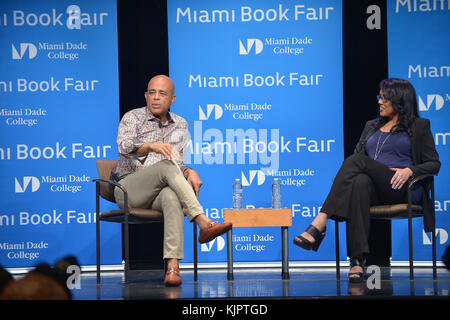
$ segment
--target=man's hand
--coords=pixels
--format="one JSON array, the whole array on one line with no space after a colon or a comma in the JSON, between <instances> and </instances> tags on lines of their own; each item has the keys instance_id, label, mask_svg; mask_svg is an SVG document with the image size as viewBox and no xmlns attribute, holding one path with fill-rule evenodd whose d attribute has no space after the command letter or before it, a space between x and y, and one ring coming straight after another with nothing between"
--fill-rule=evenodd
<instances>
[{"instance_id":1,"label":"man's hand","mask_svg":"<svg viewBox=\"0 0 450 320\"><path fill-rule=\"evenodd\" d=\"M148 144L149 151L154 152L156 152L162 154L166 159L171 160L172 158L173 152L176 151L172 145L167 143L153 142L155 143Z\"/></svg>"},{"instance_id":2,"label":"man's hand","mask_svg":"<svg viewBox=\"0 0 450 320\"><path fill-rule=\"evenodd\" d=\"M198 174L195 170L188 168L184 171L184 176L188 182L193 188L197 199L199 198L199 190L203 183Z\"/></svg>"}]
</instances>

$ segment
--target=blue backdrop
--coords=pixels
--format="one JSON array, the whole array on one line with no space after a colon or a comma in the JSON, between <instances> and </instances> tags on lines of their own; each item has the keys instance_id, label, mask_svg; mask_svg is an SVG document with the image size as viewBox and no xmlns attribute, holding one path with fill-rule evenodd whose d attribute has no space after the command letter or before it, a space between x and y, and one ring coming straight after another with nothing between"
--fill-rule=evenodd
<instances>
[{"instance_id":1,"label":"blue backdrop","mask_svg":"<svg viewBox=\"0 0 450 320\"><path fill-rule=\"evenodd\" d=\"M293 225L289 230L290 261L319 260L334 260L334 235L331 227L318 253L301 250L291 244L293 237L303 231L316 216L343 159L342 42L342 10L340 1L218 1L196 1L168 0L168 15L170 76L175 80L177 99L171 110L187 119L191 131L186 163L198 171L205 183L199 197L207 215L213 220L222 221L222 209L231 207L231 186L236 177L244 183L244 207L270 207L272 178L277 177L282 181L283 206L293 209ZM116 138L119 116L118 87L116 2L112 0L71 2L51 0L40 1L38 9L34 1L21 0L0 2L0 192L0 264L6 267L28 267L40 262L53 262L67 254L75 254L83 265L95 264L94 194L95 160L117 158ZM449 175L447 161L449 81L449 11L436 2L436 8L412 1L388 1L389 76L409 79L417 89L422 116L430 119L443 166L436 182L438 257L448 243L449 220L447 211L449 191L444 179ZM281 257L281 234L279 228L235 228L234 233L234 257L236 261L279 261ZM102 264L118 264L121 260L120 226L104 223L102 232ZM225 235L201 246L199 262L226 261ZM394 222L393 227L393 260L407 260L407 231L405 222ZM418 219L414 224L415 260L430 260L430 235L423 232L422 222ZM192 262L192 228L185 222L185 262ZM341 259L345 259L345 225L341 224Z\"/></svg>"},{"instance_id":2,"label":"blue backdrop","mask_svg":"<svg viewBox=\"0 0 450 320\"><path fill-rule=\"evenodd\" d=\"M420 116L430 119L436 145L442 164L439 175L435 179L436 192L435 196L437 245L437 254L440 259L449 243L448 236L450 225L450 218L448 214L448 208L450 201L450 187L446 180L450 174L450 168L448 162L450 158L450 151L446 141L449 137L450 102L449 87L450 67L449 63L450 57L450 11L445 1L432 1L426 2L389 0L388 5L388 48L389 76L403 78L409 80L416 89L418 97ZM422 219L415 219L414 224L414 260L431 260L431 233L424 233ZM392 259L404 261L408 259L407 240L407 221L397 221L393 223L392 240L393 246Z\"/></svg>"},{"instance_id":3,"label":"blue backdrop","mask_svg":"<svg viewBox=\"0 0 450 320\"><path fill-rule=\"evenodd\" d=\"M0 159L1 163L0 182L1 197L0 204L0 264L6 267L22 267L33 266L39 262L53 263L66 254L74 254L82 265L95 265L95 187L91 180L97 177L95 163L96 159L117 158L115 141L119 116L116 0L91 1L79 0L74 6L72 1L40 1L38 6L35 1L0 1ZM102 263L115 264L121 262L121 249L120 226L102 226L102 243L109 242L102 254Z\"/></svg>"},{"instance_id":4,"label":"blue backdrop","mask_svg":"<svg viewBox=\"0 0 450 320\"><path fill-rule=\"evenodd\" d=\"M343 160L342 99L342 16L341 1L304 1L300 3L289 1L210 1L194 2L180 0L168 2L169 51L170 75L175 81L177 99L171 110L187 119L190 126L190 142L187 154L187 163L198 171L204 182L200 195L200 201L211 219L223 220L222 209L232 207L232 185L235 178L240 178L244 186L243 207L271 207L271 184L275 176L281 180L283 206L293 209L293 226L289 230L290 260L334 260L334 235L331 229L318 254L313 254L293 246L292 239L308 226L318 212L333 178ZM234 228L234 257L236 261L279 261L281 257L281 228ZM199 261L226 261L225 235L210 243L201 246ZM192 261L191 245L185 244L185 262ZM191 241L187 233L184 240ZM186 226L186 233L193 229Z\"/></svg>"}]
</instances>

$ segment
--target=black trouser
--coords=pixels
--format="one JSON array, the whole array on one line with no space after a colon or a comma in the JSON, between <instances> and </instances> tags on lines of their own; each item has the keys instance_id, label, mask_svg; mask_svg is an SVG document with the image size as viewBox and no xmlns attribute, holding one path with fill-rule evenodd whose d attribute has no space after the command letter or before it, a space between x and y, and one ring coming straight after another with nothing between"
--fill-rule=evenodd
<instances>
[{"instance_id":1,"label":"black trouser","mask_svg":"<svg viewBox=\"0 0 450 320\"><path fill-rule=\"evenodd\" d=\"M407 201L407 184L406 182L400 190L393 190L390 182L395 172L391 170L385 165L368 157L367 155L355 154L345 159L334 180L330 191L322 207L321 211L330 215L332 220L343 221L347 221L347 232L348 252L350 257L359 257L370 252L368 243L370 227L370 206L374 205L389 204L393 204Z\"/></svg>"}]
</instances>

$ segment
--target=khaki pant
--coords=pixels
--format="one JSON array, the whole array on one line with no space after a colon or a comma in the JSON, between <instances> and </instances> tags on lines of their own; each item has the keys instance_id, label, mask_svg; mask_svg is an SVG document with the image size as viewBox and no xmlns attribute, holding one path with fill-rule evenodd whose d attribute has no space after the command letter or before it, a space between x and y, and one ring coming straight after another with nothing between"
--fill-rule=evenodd
<instances>
[{"instance_id":1,"label":"khaki pant","mask_svg":"<svg viewBox=\"0 0 450 320\"><path fill-rule=\"evenodd\" d=\"M184 237L183 233L184 229L184 215L186 215L189 221L194 220L196 216L203 213L203 208L199 203L192 188L183 175L177 166L168 160L163 160L153 165L147 167L125 177L119 183L127 190L128 198L128 203L130 208L149 208L162 211L164 218L164 247L163 251L164 259L169 259L173 258L180 259L184 259ZM116 201L120 208L123 208L124 200L123 192L119 188L115 188L114 193Z\"/></svg>"}]
</instances>

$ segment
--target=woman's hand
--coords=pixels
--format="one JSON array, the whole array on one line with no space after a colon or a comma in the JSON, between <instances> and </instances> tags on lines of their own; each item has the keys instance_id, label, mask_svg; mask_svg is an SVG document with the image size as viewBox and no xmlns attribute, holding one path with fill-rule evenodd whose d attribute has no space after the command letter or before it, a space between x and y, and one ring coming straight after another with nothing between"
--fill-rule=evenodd
<instances>
[{"instance_id":1,"label":"woman's hand","mask_svg":"<svg viewBox=\"0 0 450 320\"><path fill-rule=\"evenodd\" d=\"M391 184L393 189L401 189L403 186L413 174L412 170L409 168L405 168L401 169L397 168L391 168L389 169L395 172L391 180Z\"/></svg>"}]
</instances>

